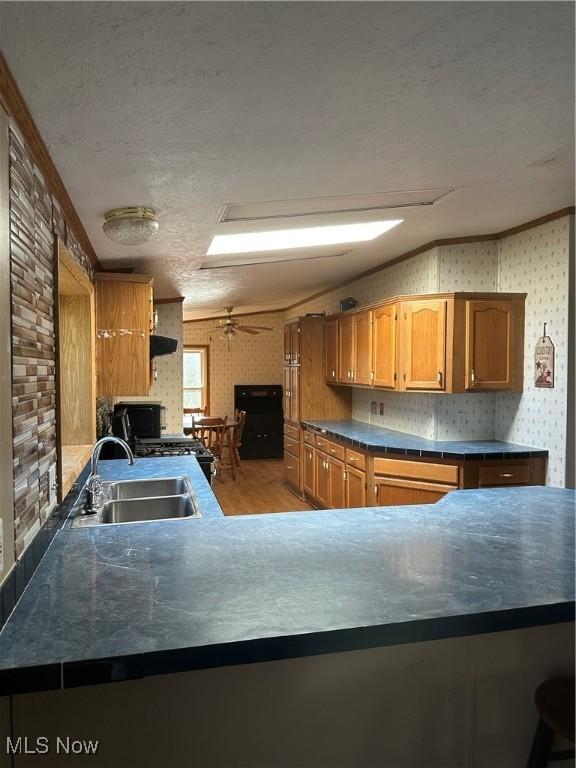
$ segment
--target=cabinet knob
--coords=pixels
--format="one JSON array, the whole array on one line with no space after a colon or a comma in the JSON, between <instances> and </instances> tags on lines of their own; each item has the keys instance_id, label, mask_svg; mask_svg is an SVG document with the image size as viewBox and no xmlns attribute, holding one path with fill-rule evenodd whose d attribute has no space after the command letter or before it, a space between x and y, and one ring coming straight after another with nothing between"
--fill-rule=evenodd
<instances>
[{"instance_id":1,"label":"cabinet knob","mask_svg":"<svg viewBox=\"0 0 576 768\"><path fill-rule=\"evenodd\" d=\"M332 373L332 379L336 378L335 377L335 371L333 368Z\"/></svg>"},{"instance_id":2,"label":"cabinet knob","mask_svg":"<svg viewBox=\"0 0 576 768\"><path fill-rule=\"evenodd\" d=\"M499 473L499 477L502 478L512 478L514 477L514 473L510 473L502 472L504 473Z\"/></svg>"},{"instance_id":3,"label":"cabinet knob","mask_svg":"<svg viewBox=\"0 0 576 768\"><path fill-rule=\"evenodd\" d=\"M442 371L438 371L437 374L437 380L439 385L442 386L443 375Z\"/></svg>"},{"instance_id":4,"label":"cabinet knob","mask_svg":"<svg viewBox=\"0 0 576 768\"><path fill-rule=\"evenodd\" d=\"M474 384L476 383L475 369L471 369L470 374L471 383Z\"/></svg>"}]
</instances>

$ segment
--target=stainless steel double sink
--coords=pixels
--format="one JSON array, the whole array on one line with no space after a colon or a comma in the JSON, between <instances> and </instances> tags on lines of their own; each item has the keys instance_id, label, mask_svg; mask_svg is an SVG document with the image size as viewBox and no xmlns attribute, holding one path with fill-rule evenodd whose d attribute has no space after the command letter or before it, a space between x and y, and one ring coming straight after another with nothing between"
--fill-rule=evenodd
<instances>
[{"instance_id":1,"label":"stainless steel double sink","mask_svg":"<svg viewBox=\"0 0 576 768\"><path fill-rule=\"evenodd\" d=\"M94 514L86 515L81 509L72 522L73 527L103 524L116 524L184 518L197 518L201 515L194 502L190 485L187 477L173 477L136 480L124 480L103 482L104 503L100 511Z\"/></svg>"}]
</instances>

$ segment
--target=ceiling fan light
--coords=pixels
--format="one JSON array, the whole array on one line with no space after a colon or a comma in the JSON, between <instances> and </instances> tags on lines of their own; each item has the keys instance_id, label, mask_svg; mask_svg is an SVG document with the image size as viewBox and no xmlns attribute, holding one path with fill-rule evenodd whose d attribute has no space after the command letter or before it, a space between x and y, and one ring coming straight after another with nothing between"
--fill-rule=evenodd
<instances>
[{"instance_id":1,"label":"ceiling fan light","mask_svg":"<svg viewBox=\"0 0 576 768\"><path fill-rule=\"evenodd\" d=\"M157 235L159 228L159 223L154 209L142 207L112 209L105 214L105 222L103 226L103 230L107 237L117 244L130 246L143 244Z\"/></svg>"}]
</instances>

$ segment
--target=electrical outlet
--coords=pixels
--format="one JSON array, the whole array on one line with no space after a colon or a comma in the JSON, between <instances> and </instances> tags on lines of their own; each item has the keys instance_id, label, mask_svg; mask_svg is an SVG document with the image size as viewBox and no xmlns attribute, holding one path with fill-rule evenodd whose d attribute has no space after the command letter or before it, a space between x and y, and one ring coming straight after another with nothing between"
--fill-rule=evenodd
<instances>
[{"instance_id":1,"label":"electrical outlet","mask_svg":"<svg viewBox=\"0 0 576 768\"><path fill-rule=\"evenodd\" d=\"M49 468L48 478L49 494L49 511L57 504L57 490L56 469L56 465L54 465Z\"/></svg>"},{"instance_id":2,"label":"electrical outlet","mask_svg":"<svg viewBox=\"0 0 576 768\"><path fill-rule=\"evenodd\" d=\"M384 415L384 404L385 403L381 402L379 404L379 415Z\"/></svg>"}]
</instances>

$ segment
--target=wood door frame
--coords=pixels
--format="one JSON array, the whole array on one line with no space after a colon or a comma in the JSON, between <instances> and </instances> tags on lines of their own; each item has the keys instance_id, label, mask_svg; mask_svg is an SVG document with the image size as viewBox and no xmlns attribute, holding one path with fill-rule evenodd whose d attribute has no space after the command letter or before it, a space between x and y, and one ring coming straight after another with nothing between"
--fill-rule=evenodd
<instances>
[{"instance_id":1,"label":"wood door frame","mask_svg":"<svg viewBox=\"0 0 576 768\"><path fill-rule=\"evenodd\" d=\"M58 502L62 501L82 470L85 463L87 451L86 446L94 443L96 439L96 349L95 292L93 283L60 239L55 237L54 248L54 323L55 345L55 379L57 383L55 402L56 424L56 467L58 490ZM76 281L80 295L87 299L90 316L90 350L89 355L91 368L89 400L91 429L87 431L86 438L87 442L78 450L78 465L64 478L62 449L66 445L62 428L62 371L60 347L60 327L61 319L60 302L61 288L63 284L63 269Z\"/></svg>"}]
</instances>

